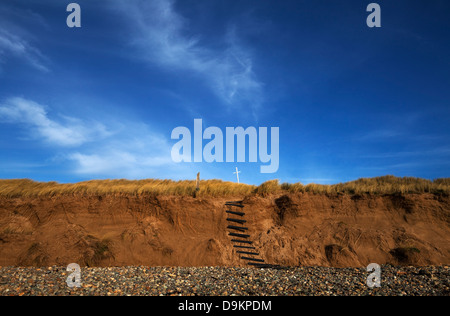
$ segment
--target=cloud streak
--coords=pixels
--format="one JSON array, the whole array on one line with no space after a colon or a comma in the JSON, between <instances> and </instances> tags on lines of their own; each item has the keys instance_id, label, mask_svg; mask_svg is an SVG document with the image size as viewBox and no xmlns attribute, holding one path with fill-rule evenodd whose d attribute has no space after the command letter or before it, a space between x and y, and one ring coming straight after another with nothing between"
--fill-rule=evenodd
<instances>
[{"instance_id":1,"label":"cloud streak","mask_svg":"<svg viewBox=\"0 0 450 316\"><path fill-rule=\"evenodd\" d=\"M0 119L10 123L22 124L29 128L29 137L37 137L52 145L68 147L78 146L90 141L107 136L109 134L104 125L97 122L90 122L90 124L85 123L78 119L69 117L65 118L65 124L56 121L49 118L46 110L44 106L33 101L19 97L13 97L0 104Z\"/></svg>"},{"instance_id":2,"label":"cloud streak","mask_svg":"<svg viewBox=\"0 0 450 316\"><path fill-rule=\"evenodd\" d=\"M166 138L150 129L148 125L138 122L128 122L122 119L120 123L112 122L87 121L80 118L58 115L54 119L50 118L48 107L27 99L19 97L14 97L0 103L0 122L19 125L26 130L28 139L40 141L52 146L57 152L53 159L55 163L59 162L68 163L72 172L81 176L115 178L119 177L132 178L149 177L161 172L161 168L165 168L167 176L175 177L181 175L177 165L173 163L170 154L171 145Z\"/></svg>"},{"instance_id":3,"label":"cloud streak","mask_svg":"<svg viewBox=\"0 0 450 316\"><path fill-rule=\"evenodd\" d=\"M99 150L92 153L75 152L68 155L67 158L75 163L75 173L82 175L89 175L113 177L141 178L156 174L159 168L163 167L167 169L172 163L169 156L165 156L160 152L150 150L150 148L146 151L142 151L134 149L128 150L120 148L106 148L100 147Z\"/></svg>"},{"instance_id":4,"label":"cloud streak","mask_svg":"<svg viewBox=\"0 0 450 316\"><path fill-rule=\"evenodd\" d=\"M240 108L249 107L253 112L257 111L263 101L263 85L257 78L253 70L253 61L251 56L245 48L239 41L235 30L231 29L222 39L226 47L223 51L211 48L201 43L198 38L186 35L189 30L187 20L174 10L174 0L158 0L148 1L134 0L132 1L120 2L120 12L126 16L128 23L132 29L131 44L139 50L142 58L147 62L171 69L189 71L201 77L215 94L227 105L231 108Z\"/></svg>"},{"instance_id":5,"label":"cloud streak","mask_svg":"<svg viewBox=\"0 0 450 316\"><path fill-rule=\"evenodd\" d=\"M32 46L24 39L4 29L0 28L0 63L5 63L9 57L16 57L20 58L24 60L32 66L37 69L44 72L50 71L46 65L46 59L42 53L37 49Z\"/></svg>"},{"instance_id":6,"label":"cloud streak","mask_svg":"<svg viewBox=\"0 0 450 316\"><path fill-rule=\"evenodd\" d=\"M171 160L170 151L171 146L166 138L156 132L152 131L147 125L137 122L125 122L126 128L116 127L116 132L114 136L87 148L82 148L67 155L67 158L76 164L75 172L82 175L89 175L123 177L140 178L155 174L163 168L168 172L176 165Z\"/></svg>"}]
</instances>

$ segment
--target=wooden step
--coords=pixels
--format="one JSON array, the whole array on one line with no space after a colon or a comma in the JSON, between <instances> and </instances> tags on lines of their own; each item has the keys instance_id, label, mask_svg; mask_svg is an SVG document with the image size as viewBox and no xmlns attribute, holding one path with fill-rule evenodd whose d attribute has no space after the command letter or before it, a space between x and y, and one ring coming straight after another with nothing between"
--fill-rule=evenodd
<instances>
[{"instance_id":1,"label":"wooden step","mask_svg":"<svg viewBox=\"0 0 450 316\"><path fill-rule=\"evenodd\" d=\"M245 215L246 214L242 212L238 212L227 210L226 213L232 214L234 215L241 216L241 217Z\"/></svg>"},{"instance_id":2,"label":"wooden step","mask_svg":"<svg viewBox=\"0 0 450 316\"><path fill-rule=\"evenodd\" d=\"M224 204L237 204L242 205L243 201L243 200L239 201L228 201Z\"/></svg>"},{"instance_id":3,"label":"wooden step","mask_svg":"<svg viewBox=\"0 0 450 316\"><path fill-rule=\"evenodd\" d=\"M259 255L259 253L254 252L240 251L235 251L240 254L253 255Z\"/></svg>"},{"instance_id":4,"label":"wooden step","mask_svg":"<svg viewBox=\"0 0 450 316\"><path fill-rule=\"evenodd\" d=\"M248 230L248 228L246 227L236 226L230 225L226 227L229 229L237 230L243 232L244 232Z\"/></svg>"},{"instance_id":5,"label":"wooden step","mask_svg":"<svg viewBox=\"0 0 450 316\"><path fill-rule=\"evenodd\" d=\"M253 244L253 242L251 241L245 240L235 239L230 240L233 242L236 242L248 244Z\"/></svg>"},{"instance_id":6,"label":"wooden step","mask_svg":"<svg viewBox=\"0 0 450 316\"><path fill-rule=\"evenodd\" d=\"M270 264L262 263L249 262L248 265L254 266L260 268L272 268L277 267Z\"/></svg>"},{"instance_id":7,"label":"wooden step","mask_svg":"<svg viewBox=\"0 0 450 316\"><path fill-rule=\"evenodd\" d=\"M251 249L255 250L256 248L252 246L247 246L235 245L232 247L242 249Z\"/></svg>"},{"instance_id":8,"label":"wooden step","mask_svg":"<svg viewBox=\"0 0 450 316\"><path fill-rule=\"evenodd\" d=\"M228 203L224 204L227 206L232 206L242 208L244 208L244 205L240 204Z\"/></svg>"},{"instance_id":9,"label":"wooden step","mask_svg":"<svg viewBox=\"0 0 450 316\"><path fill-rule=\"evenodd\" d=\"M248 222L245 220L230 218L225 219L228 221L239 223L242 224Z\"/></svg>"},{"instance_id":10,"label":"wooden step","mask_svg":"<svg viewBox=\"0 0 450 316\"><path fill-rule=\"evenodd\" d=\"M247 234L233 233L229 233L228 235L230 236L244 238L248 238L251 236Z\"/></svg>"},{"instance_id":11,"label":"wooden step","mask_svg":"<svg viewBox=\"0 0 450 316\"><path fill-rule=\"evenodd\" d=\"M260 259L248 257L241 256L243 257L240 257L241 259L246 260L257 262L262 262L263 264L264 260L262 259Z\"/></svg>"}]
</instances>

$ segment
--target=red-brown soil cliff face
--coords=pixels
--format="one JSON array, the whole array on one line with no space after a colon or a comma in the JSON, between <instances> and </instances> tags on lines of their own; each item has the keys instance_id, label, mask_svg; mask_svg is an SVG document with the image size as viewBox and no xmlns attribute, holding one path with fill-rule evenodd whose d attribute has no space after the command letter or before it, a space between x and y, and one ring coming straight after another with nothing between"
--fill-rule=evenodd
<instances>
[{"instance_id":1,"label":"red-brown soil cliff face","mask_svg":"<svg viewBox=\"0 0 450 316\"><path fill-rule=\"evenodd\" d=\"M44 266L77 263L83 266L119 266L134 265L157 266L242 266L247 264L236 253L227 230L227 216L225 202L240 198L195 198L184 196L60 196L36 198L10 198L0 197L0 266ZM250 238L266 263L290 266L309 265L344 267L361 267L373 262L378 264L437 265L450 265L450 197L431 194L368 196L342 194L333 197L304 193L262 197L252 196L244 198L244 217Z\"/></svg>"}]
</instances>

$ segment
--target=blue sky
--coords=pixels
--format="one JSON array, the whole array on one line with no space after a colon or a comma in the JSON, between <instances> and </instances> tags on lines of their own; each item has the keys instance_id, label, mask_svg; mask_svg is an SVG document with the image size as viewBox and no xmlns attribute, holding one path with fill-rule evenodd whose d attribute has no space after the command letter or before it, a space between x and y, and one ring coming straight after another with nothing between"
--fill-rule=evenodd
<instances>
[{"instance_id":1,"label":"blue sky","mask_svg":"<svg viewBox=\"0 0 450 316\"><path fill-rule=\"evenodd\" d=\"M69 28L66 24L68 0L13 0L0 2L0 178L29 178L40 181L74 182L92 179L128 178L193 179L199 171L203 179L237 180L233 172L238 166L242 183L258 184L274 178L283 182L322 183L326 184L384 175L411 176L431 179L450 176L450 4L447 0L417 1L377 1L381 8L381 28L369 28L366 24L368 1L355 0L341 1L322 0L296 1L137 0L77 1L81 8L81 28ZM260 174L261 163L173 163L170 150L177 141L171 139L171 131L179 125L194 129L194 119L202 119L204 127L216 126L225 131L226 127L279 127L279 170L272 174Z\"/></svg>"}]
</instances>

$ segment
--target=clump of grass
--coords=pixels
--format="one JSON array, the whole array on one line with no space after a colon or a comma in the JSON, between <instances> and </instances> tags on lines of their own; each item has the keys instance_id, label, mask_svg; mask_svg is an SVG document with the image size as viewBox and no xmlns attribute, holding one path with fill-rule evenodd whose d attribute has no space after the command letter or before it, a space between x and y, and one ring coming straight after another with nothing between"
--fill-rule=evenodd
<instances>
[{"instance_id":1,"label":"clump of grass","mask_svg":"<svg viewBox=\"0 0 450 316\"><path fill-rule=\"evenodd\" d=\"M16 180L0 180L0 196L11 197L34 197L64 195L139 195L147 194L160 195L171 195L192 196L196 190L196 182L187 180L176 181L168 180L151 179L141 180L94 180L70 184L63 184L55 182L37 182L27 179L20 179ZM240 184L218 180L204 180L200 182L200 190L196 196L226 196L247 195L252 193L256 186L244 184Z\"/></svg>"},{"instance_id":2,"label":"clump of grass","mask_svg":"<svg viewBox=\"0 0 450 316\"><path fill-rule=\"evenodd\" d=\"M341 193L350 194L371 194L375 195L380 194L400 194L415 193L419 194L423 193L442 194L450 194L450 178L445 178L433 180L410 177L397 177L389 175L385 176L372 178L363 178L353 181L331 185L311 184L304 186L298 183L289 185L283 184L284 188L289 192L308 192L318 194L337 194Z\"/></svg>"},{"instance_id":3,"label":"clump of grass","mask_svg":"<svg viewBox=\"0 0 450 316\"><path fill-rule=\"evenodd\" d=\"M64 195L141 195L145 194L189 196L206 197L246 196L254 194L266 196L270 194L307 192L317 194L396 194L417 193L450 194L450 178L444 178L433 180L409 177L382 176L373 178L363 178L353 181L331 185L313 184L304 185L300 183L287 183L279 184L278 180L267 181L258 186L228 182L220 180L200 180L200 191L196 193L196 181L184 180L179 181L152 179L140 180L94 180L70 184L63 184L55 182L36 182L28 179L8 180L0 180L0 196L9 197L34 197Z\"/></svg>"},{"instance_id":4,"label":"clump of grass","mask_svg":"<svg viewBox=\"0 0 450 316\"><path fill-rule=\"evenodd\" d=\"M282 189L280 185L278 180L270 180L268 181L267 181L258 186L254 191L254 193L264 196L266 196L270 194L274 194L279 193Z\"/></svg>"}]
</instances>

